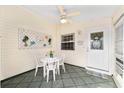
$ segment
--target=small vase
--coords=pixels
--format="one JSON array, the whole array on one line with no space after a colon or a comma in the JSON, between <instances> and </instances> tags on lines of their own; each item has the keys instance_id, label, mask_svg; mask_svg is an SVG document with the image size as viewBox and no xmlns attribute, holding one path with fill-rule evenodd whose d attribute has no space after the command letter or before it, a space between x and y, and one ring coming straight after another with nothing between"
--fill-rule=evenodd
<instances>
[{"instance_id":1,"label":"small vase","mask_svg":"<svg viewBox=\"0 0 124 93\"><path fill-rule=\"evenodd\" d=\"M53 54L50 54L50 57L53 58Z\"/></svg>"}]
</instances>

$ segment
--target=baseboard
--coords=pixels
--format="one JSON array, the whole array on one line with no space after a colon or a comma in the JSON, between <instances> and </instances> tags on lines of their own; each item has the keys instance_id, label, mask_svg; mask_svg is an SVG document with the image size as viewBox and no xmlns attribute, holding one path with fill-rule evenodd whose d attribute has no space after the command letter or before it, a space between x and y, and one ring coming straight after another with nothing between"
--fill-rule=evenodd
<instances>
[{"instance_id":1,"label":"baseboard","mask_svg":"<svg viewBox=\"0 0 124 93\"><path fill-rule=\"evenodd\" d=\"M87 73L94 76L100 77L106 79L107 79L111 76L103 73L102 73L90 70L87 69Z\"/></svg>"},{"instance_id":2,"label":"baseboard","mask_svg":"<svg viewBox=\"0 0 124 93\"><path fill-rule=\"evenodd\" d=\"M77 67L84 68L85 70L85 67L78 66L73 64L68 63L64 63L70 65Z\"/></svg>"},{"instance_id":3,"label":"baseboard","mask_svg":"<svg viewBox=\"0 0 124 93\"><path fill-rule=\"evenodd\" d=\"M109 73L109 71L98 69L90 67L86 67L87 70L93 71L99 73L105 74L111 76L113 74Z\"/></svg>"}]
</instances>

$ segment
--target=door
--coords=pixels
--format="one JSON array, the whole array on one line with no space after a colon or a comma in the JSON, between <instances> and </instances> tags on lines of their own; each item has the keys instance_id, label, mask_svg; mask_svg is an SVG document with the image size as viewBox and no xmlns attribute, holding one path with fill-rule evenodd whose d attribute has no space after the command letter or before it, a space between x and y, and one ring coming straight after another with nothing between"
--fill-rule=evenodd
<instances>
[{"instance_id":1,"label":"door","mask_svg":"<svg viewBox=\"0 0 124 93\"><path fill-rule=\"evenodd\" d=\"M108 65L109 67L108 58L109 40L109 30L105 28L98 28L96 29L92 29L88 30L88 52L87 50L88 54L88 60L87 67L90 68L98 70L107 71L108 71Z\"/></svg>"}]
</instances>

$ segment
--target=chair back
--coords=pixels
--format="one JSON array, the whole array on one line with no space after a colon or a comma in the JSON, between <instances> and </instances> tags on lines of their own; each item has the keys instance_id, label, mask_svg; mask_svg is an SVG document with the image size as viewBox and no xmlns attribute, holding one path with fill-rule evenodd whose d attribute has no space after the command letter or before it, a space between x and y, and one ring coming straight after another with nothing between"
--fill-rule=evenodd
<instances>
[{"instance_id":1,"label":"chair back","mask_svg":"<svg viewBox=\"0 0 124 93\"><path fill-rule=\"evenodd\" d=\"M41 61L39 60L43 57L39 54L41 53L34 53L34 55L33 55L35 60L35 64L38 66L42 65L41 64Z\"/></svg>"},{"instance_id":2,"label":"chair back","mask_svg":"<svg viewBox=\"0 0 124 93\"><path fill-rule=\"evenodd\" d=\"M51 70L56 68L57 64L56 60L53 58L49 58L47 59L46 68L50 70Z\"/></svg>"},{"instance_id":3,"label":"chair back","mask_svg":"<svg viewBox=\"0 0 124 93\"><path fill-rule=\"evenodd\" d=\"M61 60L59 63L61 64L64 63L65 59L65 55L61 53L60 54L59 52L58 57L62 59Z\"/></svg>"}]
</instances>

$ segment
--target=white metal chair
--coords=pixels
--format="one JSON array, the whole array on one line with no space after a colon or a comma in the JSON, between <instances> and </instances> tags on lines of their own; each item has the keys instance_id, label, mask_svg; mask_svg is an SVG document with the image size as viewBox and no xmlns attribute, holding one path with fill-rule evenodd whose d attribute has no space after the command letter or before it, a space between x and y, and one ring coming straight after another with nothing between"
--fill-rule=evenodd
<instances>
[{"instance_id":1,"label":"white metal chair","mask_svg":"<svg viewBox=\"0 0 124 93\"><path fill-rule=\"evenodd\" d=\"M60 66L62 66L62 68L64 71L65 72L64 60L66 59L62 58L61 59L59 63L59 68L58 72L60 75Z\"/></svg>"},{"instance_id":2,"label":"white metal chair","mask_svg":"<svg viewBox=\"0 0 124 93\"><path fill-rule=\"evenodd\" d=\"M57 64L56 60L53 61L53 59L48 59L47 64L46 62L46 66L47 78L47 83L49 80L49 72L52 71L53 71L53 78L55 82L55 77Z\"/></svg>"},{"instance_id":3,"label":"white metal chair","mask_svg":"<svg viewBox=\"0 0 124 93\"><path fill-rule=\"evenodd\" d=\"M62 66L62 68L64 71L65 73L65 68L64 64L65 60L65 56L63 56L59 54L58 53L58 57L60 57L60 59L59 64L57 68L58 70L58 74L60 74L60 66Z\"/></svg>"},{"instance_id":4,"label":"white metal chair","mask_svg":"<svg viewBox=\"0 0 124 93\"><path fill-rule=\"evenodd\" d=\"M35 61L35 77L37 75L38 69L39 67L43 67L43 63L40 61L41 57L40 55L34 55Z\"/></svg>"}]
</instances>

